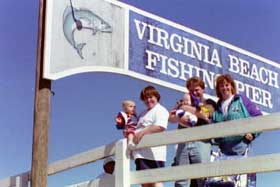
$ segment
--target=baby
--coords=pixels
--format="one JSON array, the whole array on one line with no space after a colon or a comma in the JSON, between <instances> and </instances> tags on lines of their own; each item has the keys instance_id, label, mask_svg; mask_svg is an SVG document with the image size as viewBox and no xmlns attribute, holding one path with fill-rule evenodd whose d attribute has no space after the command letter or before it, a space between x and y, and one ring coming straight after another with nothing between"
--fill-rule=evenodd
<instances>
[{"instance_id":1,"label":"baby","mask_svg":"<svg viewBox=\"0 0 280 187\"><path fill-rule=\"evenodd\" d=\"M116 128L118 129L122 129L123 131L124 136L127 138L128 142L128 148L132 148L136 146L135 145L133 141L134 136L137 124L136 107L135 102L134 102L130 100L126 100L122 102L122 105L123 111L119 112L115 119L116 123Z\"/></svg>"},{"instance_id":2,"label":"baby","mask_svg":"<svg viewBox=\"0 0 280 187\"><path fill-rule=\"evenodd\" d=\"M195 115L190 112L183 110L182 107L183 106L185 105L192 106L191 99L190 95L188 94L184 94L182 99L178 102L177 103L177 104L173 112L174 112L176 116L180 118L184 117L188 117L189 119L187 123L188 124L182 124L180 125L187 126L191 126L191 127L195 125L196 124L198 119Z\"/></svg>"},{"instance_id":3,"label":"baby","mask_svg":"<svg viewBox=\"0 0 280 187\"><path fill-rule=\"evenodd\" d=\"M200 116L203 120L204 119L207 123L210 123L211 121L211 117L213 113L216 109L217 106L215 101L211 99L207 99L203 102L202 102L197 98L195 96L191 95L192 102L192 106L196 107L197 111L199 111L202 115L203 113L203 118Z\"/></svg>"}]
</instances>

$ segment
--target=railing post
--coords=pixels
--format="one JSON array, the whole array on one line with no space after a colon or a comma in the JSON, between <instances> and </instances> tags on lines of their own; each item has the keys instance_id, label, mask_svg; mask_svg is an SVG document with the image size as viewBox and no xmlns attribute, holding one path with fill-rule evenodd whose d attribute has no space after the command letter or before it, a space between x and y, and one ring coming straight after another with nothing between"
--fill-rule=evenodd
<instances>
[{"instance_id":1,"label":"railing post","mask_svg":"<svg viewBox=\"0 0 280 187\"><path fill-rule=\"evenodd\" d=\"M27 186L23 186L22 181L22 180L21 176L16 176L16 187L25 187Z\"/></svg>"},{"instance_id":2,"label":"railing post","mask_svg":"<svg viewBox=\"0 0 280 187\"><path fill-rule=\"evenodd\" d=\"M130 187L130 158L129 154L127 150L127 143L126 139L121 139L123 140L118 141L116 145L116 154L115 152L116 157L115 174L115 187Z\"/></svg>"},{"instance_id":3,"label":"railing post","mask_svg":"<svg viewBox=\"0 0 280 187\"><path fill-rule=\"evenodd\" d=\"M25 173L19 174L15 176L10 177L5 179L1 179L0 182L0 187L28 187L29 176L29 172L27 172Z\"/></svg>"},{"instance_id":4,"label":"railing post","mask_svg":"<svg viewBox=\"0 0 280 187\"><path fill-rule=\"evenodd\" d=\"M27 173L23 173L17 176L16 177L16 183L15 187L28 187L29 176L29 172L25 172Z\"/></svg>"}]
</instances>

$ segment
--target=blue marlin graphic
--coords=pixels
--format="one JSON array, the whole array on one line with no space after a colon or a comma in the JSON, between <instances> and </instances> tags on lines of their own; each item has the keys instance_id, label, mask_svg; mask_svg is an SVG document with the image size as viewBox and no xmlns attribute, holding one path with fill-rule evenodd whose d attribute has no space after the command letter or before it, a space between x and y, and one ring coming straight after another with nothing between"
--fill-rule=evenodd
<instances>
[{"instance_id":1,"label":"blue marlin graphic","mask_svg":"<svg viewBox=\"0 0 280 187\"><path fill-rule=\"evenodd\" d=\"M78 9L69 6L64 10L63 19L63 29L64 35L67 40L73 47L77 52L81 59L84 59L82 52L83 47L87 44L85 43L77 43L77 41L75 41L74 34L76 30L81 31L84 29L88 29L92 31L92 35L94 35L98 32L107 33L112 33L112 27L105 21L100 17L89 10L84 8ZM87 23L87 26L83 26L83 23Z\"/></svg>"}]
</instances>

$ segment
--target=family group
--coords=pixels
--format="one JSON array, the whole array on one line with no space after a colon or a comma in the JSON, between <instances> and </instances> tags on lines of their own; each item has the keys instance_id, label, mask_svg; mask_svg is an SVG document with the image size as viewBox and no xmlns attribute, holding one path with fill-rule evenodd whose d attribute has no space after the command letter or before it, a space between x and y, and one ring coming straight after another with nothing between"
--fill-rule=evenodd
<instances>
[{"instance_id":1,"label":"family group","mask_svg":"<svg viewBox=\"0 0 280 187\"><path fill-rule=\"evenodd\" d=\"M187 90L182 99L176 102L175 107L168 111L160 102L161 96L158 90L152 86L145 87L140 93L140 98L146 107L144 111L141 112L139 116L136 115L135 102L129 100L123 101L122 106L123 110L119 112L115 119L117 129L122 129L124 135L128 141L128 149L132 149L132 154L135 161L136 170L142 170L156 168L160 168L165 166L167 151L166 146L162 146L139 149L133 149L141 140L146 134L161 132L166 130L169 123L173 123L178 124L178 129L189 128L202 125L213 124L220 122L245 118L262 115L258 107L249 99L244 95L237 93L236 85L232 77L227 74L221 74L216 79L215 88L217 98L217 102L204 96L205 84L201 78L197 77L191 77L186 82L186 86ZM242 156L248 153L250 149L251 143L258 135L257 133L248 133L243 135L206 140L182 143L178 144L172 166L184 165L189 164L210 162L211 152L214 144L224 156ZM206 179L197 179L195 180L183 180L175 181L174 187L203 187L207 186ZM160 187L164 184L158 183L141 184L144 187ZM226 186L231 187L231 183Z\"/></svg>"}]
</instances>

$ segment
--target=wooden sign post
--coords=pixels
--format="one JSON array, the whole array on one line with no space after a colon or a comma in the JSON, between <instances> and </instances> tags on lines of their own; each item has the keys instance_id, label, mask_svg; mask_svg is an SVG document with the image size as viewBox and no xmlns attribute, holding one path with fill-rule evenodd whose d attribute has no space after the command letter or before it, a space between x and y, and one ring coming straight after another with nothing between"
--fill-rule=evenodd
<instances>
[{"instance_id":1,"label":"wooden sign post","mask_svg":"<svg viewBox=\"0 0 280 187\"><path fill-rule=\"evenodd\" d=\"M34 112L33 140L32 151L32 158L31 181L31 187L47 187L48 165L48 148L49 120L50 107L51 85L51 81L43 78L43 66L44 46L44 42L45 18L45 14L46 0L40 0L39 21L38 45L37 52L36 80Z\"/></svg>"}]
</instances>

